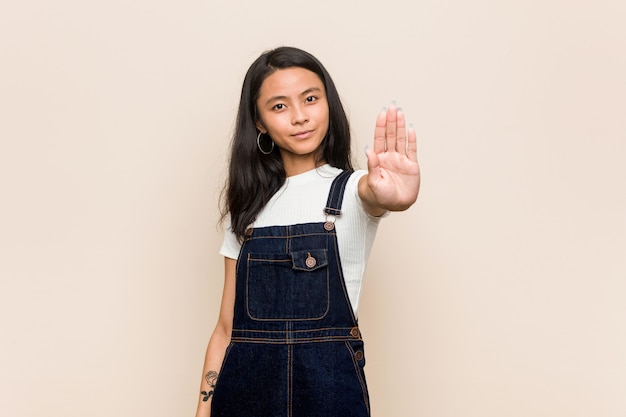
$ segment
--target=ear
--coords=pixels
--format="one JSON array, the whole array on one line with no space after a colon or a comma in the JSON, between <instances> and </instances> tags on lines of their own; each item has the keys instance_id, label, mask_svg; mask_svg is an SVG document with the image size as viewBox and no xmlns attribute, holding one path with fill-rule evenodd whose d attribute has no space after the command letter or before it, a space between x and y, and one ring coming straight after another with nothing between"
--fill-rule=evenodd
<instances>
[{"instance_id":1,"label":"ear","mask_svg":"<svg viewBox=\"0 0 626 417\"><path fill-rule=\"evenodd\" d=\"M268 133L267 132L267 130L264 126L263 123L259 120L258 120L255 125L256 125L256 128L264 134Z\"/></svg>"}]
</instances>

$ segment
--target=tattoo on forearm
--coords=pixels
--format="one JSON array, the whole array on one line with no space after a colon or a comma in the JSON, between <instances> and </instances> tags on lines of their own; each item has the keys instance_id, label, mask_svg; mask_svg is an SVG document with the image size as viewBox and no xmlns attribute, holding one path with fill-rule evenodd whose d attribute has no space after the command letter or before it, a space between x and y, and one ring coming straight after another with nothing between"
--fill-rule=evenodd
<instances>
[{"instance_id":1,"label":"tattoo on forearm","mask_svg":"<svg viewBox=\"0 0 626 417\"><path fill-rule=\"evenodd\" d=\"M214 371L210 371L205 375L205 379L208 384L209 384L210 390L205 391L201 391L201 395L203 395L203 401L206 402L213 394L216 382L218 377L218 373Z\"/></svg>"},{"instance_id":2,"label":"tattoo on forearm","mask_svg":"<svg viewBox=\"0 0 626 417\"><path fill-rule=\"evenodd\" d=\"M213 388L215 387L215 385L218 375L218 373L214 371L210 371L205 375L205 379L209 385Z\"/></svg>"}]
</instances>

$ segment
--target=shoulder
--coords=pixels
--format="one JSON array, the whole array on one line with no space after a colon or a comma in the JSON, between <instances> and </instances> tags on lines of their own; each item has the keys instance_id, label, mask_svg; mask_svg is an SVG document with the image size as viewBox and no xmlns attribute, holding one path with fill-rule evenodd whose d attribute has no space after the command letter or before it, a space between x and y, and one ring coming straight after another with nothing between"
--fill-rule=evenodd
<instances>
[{"instance_id":1,"label":"shoulder","mask_svg":"<svg viewBox=\"0 0 626 417\"><path fill-rule=\"evenodd\" d=\"M241 248L241 244L236 236L232 231L230 224L230 217L227 217L225 226L224 237L219 253L223 256L229 258L233 259L237 259L239 252Z\"/></svg>"},{"instance_id":2,"label":"shoulder","mask_svg":"<svg viewBox=\"0 0 626 417\"><path fill-rule=\"evenodd\" d=\"M367 174L367 170L355 170L352 174L349 180L348 184L352 187L357 187L359 182L361 178Z\"/></svg>"}]
</instances>

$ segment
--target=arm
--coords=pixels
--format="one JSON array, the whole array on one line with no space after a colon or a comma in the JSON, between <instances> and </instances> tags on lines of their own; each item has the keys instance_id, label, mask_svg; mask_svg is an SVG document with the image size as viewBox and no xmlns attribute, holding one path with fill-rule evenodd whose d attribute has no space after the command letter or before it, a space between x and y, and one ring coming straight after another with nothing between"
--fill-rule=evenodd
<instances>
[{"instance_id":1,"label":"arm","mask_svg":"<svg viewBox=\"0 0 626 417\"><path fill-rule=\"evenodd\" d=\"M199 395L196 417L210 417L210 411L212 392L228 346L231 338L235 293L235 278L236 260L225 257L225 279L218 322L209 341L206 353Z\"/></svg>"},{"instance_id":2,"label":"arm","mask_svg":"<svg viewBox=\"0 0 626 417\"><path fill-rule=\"evenodd\" d=\"M366 149L366 155L368 159L368 173L359 180L358 191L364 207L370 215L379 216L388 211L402 211L407 209L417 200L420 184L420 171L417 159L415 131L409 127L407 135L404 114L392 104L388 110L380 113L377 119L374 138L374 150Z\"/></svg>"}]
</instances>

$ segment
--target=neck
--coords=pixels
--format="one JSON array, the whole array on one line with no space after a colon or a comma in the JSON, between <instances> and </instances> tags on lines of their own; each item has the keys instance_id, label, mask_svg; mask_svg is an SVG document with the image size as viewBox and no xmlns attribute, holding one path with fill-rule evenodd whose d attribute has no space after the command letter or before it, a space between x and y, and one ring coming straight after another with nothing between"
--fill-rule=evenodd
<instances>
[{"instance_id":1,"label":"neck","mask_svg":"<svg viewBox=\"0 0 626 417\"><path fill-rule=\"evenodd\" d=\"M325 164L325 161L314 162L308 163L293 163L293 161L283 161L283 165L285 170L286 176L289 177L301 174L305 172L310 171L319 167Z\"/></svg>"},{"instance_id":2,"label":"neck","mask_svg":"<svg viewBox=\"0 0 626 417\"><path fill-rule=\"evenodd\" d=\"M281 152L283 166L287 177L296 175L318 168L327 162L323 159L318 159L316 154L300 155L296 155L284 152Z\"/></svg>"}]
</instances>

